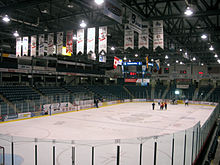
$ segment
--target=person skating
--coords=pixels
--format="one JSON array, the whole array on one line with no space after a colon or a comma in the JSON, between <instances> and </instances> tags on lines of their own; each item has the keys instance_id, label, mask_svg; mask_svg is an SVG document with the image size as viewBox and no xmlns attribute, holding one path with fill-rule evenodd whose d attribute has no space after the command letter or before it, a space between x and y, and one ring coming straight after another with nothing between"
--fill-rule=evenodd
<instances>
[{"instance_id":1,"label":"person skating","mask_svg":"<svg viewBox=\"0 0 220 165\"><path fill-rule=\"evenodd\" d=\"M186 99L185 102L185 106L188 106L188 99Z\"/></svg>"},{"instance_id":2,"label":"person skating","mask_svg":"<svg viewBox=\"0 0 220 165\"><path fill-rule=\"evenodd\" d=\"M155 103L153 101L152 106L153 111L155 107Z\"/></svg>"},{"instance_id":3,"label":"person skating","mask_svg":"<svg viewBox=\"0 0 220 165\"><path fill-rule=\"evenodd\" d=\"M165 101L164 105L166 111L167 109L167 103Z\"/></svg>"}]
</instances>

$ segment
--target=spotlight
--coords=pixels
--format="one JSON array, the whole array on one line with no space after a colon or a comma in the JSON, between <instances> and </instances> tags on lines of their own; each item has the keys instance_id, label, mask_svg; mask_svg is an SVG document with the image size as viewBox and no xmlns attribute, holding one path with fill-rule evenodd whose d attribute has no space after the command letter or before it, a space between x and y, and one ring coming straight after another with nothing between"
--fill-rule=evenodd
<instances>
[{"instance_id":1,"label":"spotlight","mask_svg":"<svg viewBox=\"0 0 220 165\"><path fill-rule=\"evenodd\" d=\"M127 60L127 58L125 57L122 59Z\"/></svg>"},{"instance_id":2,"label":"spotlight","mask_svg":"<svg viewBox=\"0 0 220 165\"><path fill-rule=\"evenodd\" d=\"M182 49L178 50L181 52L182 52Z\"/></svg>"},{"instance_id":3,"label":"spotlight","mask_svg":"<svg viewBox=\"0 0 220 165\"><path fill-rule=\"evenodd\" d=\"M77 40L77 38L76 34L74 34L73 39L73 40Z\"/></svg>"},{"instance_id":4,"label":"spotlight","mask_svg":"<svg viewBox=\"0 0 220 165\"><path fill-rule=\"evenodd\" d=\"M175 90L175 94L178 95L180 94L180 91L179 90Z\"/></svg>"},{"instance_id":5,"label":"spotlight","mask_svg":"<svg viewBox=\"0 0 220 165\"><path fill-rule=\"evenodd\" d=\"M183 63L181 60L180 64L182 65Z\"/></svg>"},{"instance_id":6,"label":"spotlight","mask_svg":"<svg viewBox=\"0 0 220 165\"><path fill-rule=\"evenodd\" d=\"M177 61L176 59L176 63L179 63L178 59Z\"/></svg>"},{"instance_id":7,"label":"spotlight","mask_svg":"<svg viewBox=\"0 0 220 165\"><path fill-rule=\"evenodd\" d=\"M193 57L193 61L197 60L195 59L197 58Z\"/></svg>"},{"instance_id":8,"label":"spotlight","mask_svg":"<svg viewBox=\"0 0 220 165\"><path fill-rule=\"evenodd\" d=\"M16 31L12 34L16 37L20 36L18 35L20 34Z\"/></svg>"},{"instance_id":9,"label":"spotlight","mask_svg":"<svg viewBox=\"0 0 220 165\"><path fill-rule=\"evenodd\" d=\"M220 59L218 59L217 62L220 63Z\"/></svg>"},{"instance_id":10,"label":"spotlight","mask_svg":"<svg viewBox=\"0 0 220 165\"><path fill-rule=\"evenodd\" d=\"M2 19L3 21L7 23L10 22L10 17L9 19L8 15L5 15Z\"/></svg>"},{"instance_id":11,"label":"spotlight","mask_svg":"<svg viewBox=\"0 0 220 165\"><path fill-rule=\"evenodd\" d=\"M205 64L201 63L201 67L202 66Z\"/></svg>"},{"instance_id":12,"label":"spotlight","mask_svg":"<svg viewBox=\"0 0 220 165\"><path fill-rule=\"evenodd\" d=\"M167 54L165 57L165 59L168 59L169 58Z\"/></svg>"},{"instance_id":13,"label":"spotlight","mask_svg":"<svg viewBox=\"0 0 220 165\"><path fill-rule=\"evenodd\" d=\"M189 16L193 14L193 12L190 7L187 7L184 13L185 15Z\"/></svg>"},{"instance_id":14,"label":"spotlight","mask_svg":"<svg viewBox=\"0 0 220 165\"><path fill-rule=\"evenodd\" d=\"M104 3L104 0L95 0L95 3L98 5L100 5Z\"/></svg>"},{"instance_id":15,"label":"spotlight","mask_svg":"<svg viewBox=\"0 0 220 165\"><path fill-rule=\"evenodd\" d=\"M216 54L213 56L216 58L218 58L218 55Z\"/></svg>"},{"instance_id":16,"label":"spotlight","mask_svg":"<svg viewBox=\"0 0 220 165\"><path fill-rule=\"evenodd\" d=\"M152 63L154 60L155 59L151 59Z\"/></svg>"},{"instance_id":17,"label":"spotlight","mask_svg":"<svg viewBox=\"0 0 220 165\"><path fill-rule=\"evenodd\" d=\"M135 57L138 57L138 54L135 54Z\"/></svg>"},{"instance_id":18,"label":"spotlight","mask_svg":"<svg viewBox=\"0 0 220 165\"><path fill-rule=\"evenodd\" d=\"M167 65L168 66L170 66L169 62Z\"/></svg>"},{"instance_id":19,"label":"spotlight","mask_svg":"<svg viewBox=\"0 0 220 165\"><path fill-rule=\"evenodd\" d=\"M209 49L209 50L213 51L214 49L215 48L211 45Z\"/></svg>"},{"instance_id":20,"label":"spotlight","mask_svg":"<svg viewBox=\"0 0 220 165\"><path fill-rule=\"evenodd\" d=\"M207 35L204 34L200 37L203 39L207 39Z\"/></svg>"},{"instance_id":21,"label":"spotlight","mask_svg":"<svg viewBox=\"0 0 220 165\"><path fill-rule=\"evenodd\" d=\"M83 19L81 23L80 22L80 27L85 28L87 25L84 21Z\"/></svg>"}]
</instances>

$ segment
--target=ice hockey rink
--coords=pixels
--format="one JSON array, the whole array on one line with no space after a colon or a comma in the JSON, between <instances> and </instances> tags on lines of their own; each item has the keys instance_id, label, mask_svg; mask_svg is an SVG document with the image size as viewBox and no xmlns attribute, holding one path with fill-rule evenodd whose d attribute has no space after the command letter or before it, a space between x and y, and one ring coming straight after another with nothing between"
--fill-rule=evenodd
<instances>
[{"instance_id":1,"label":"ice hockey rink","mask_svg":"<svg viewBox=\"0 0 220 165\"><path fill-rule=\"evenodd\" d=\"M143 103L125 103L103 107L97 108L93 108L86 110L66 113L49 116L5 123L0 123L0 134L14 136L47 139L72 140L96 140L119 139L126 139L140 137L145 137L169 134L192 127L195 124L200 121L201 125L206 121L214 109L214 106L194 105L186 106L182 104L176 105L172 105L168 104L168 110L160 110L157 104L155 106L155 110L152 110L152 103L141 102Z\"/></svg>"}]
</instances>

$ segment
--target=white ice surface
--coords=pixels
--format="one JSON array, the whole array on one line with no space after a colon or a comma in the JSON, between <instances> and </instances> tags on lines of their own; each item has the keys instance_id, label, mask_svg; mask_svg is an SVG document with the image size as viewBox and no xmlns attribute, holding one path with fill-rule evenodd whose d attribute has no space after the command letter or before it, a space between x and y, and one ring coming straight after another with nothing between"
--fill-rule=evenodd
<instances>
[{"instance_id":1,"label":"white ice surface","mask_svg":"<svg viewBox=\"0 0 220 165\"><path fill-rule=\"evenodd\" d=\"M67 113L44 117L12 122L0 124L0 134L5 134L15 136L50 139L69 140L94 140L117 139L126 139L138 137L143 137L167 134L173 133L191 127L200 121L202 125L211 114L215 107L198 105L190 105L186 108L183 104L177 105L168 105L168 110L159 110L157 103L154 112L152 109L151 103L126 103L99 108L98 109L94 108L89 110Z\"/></svg>"}]
</instances>

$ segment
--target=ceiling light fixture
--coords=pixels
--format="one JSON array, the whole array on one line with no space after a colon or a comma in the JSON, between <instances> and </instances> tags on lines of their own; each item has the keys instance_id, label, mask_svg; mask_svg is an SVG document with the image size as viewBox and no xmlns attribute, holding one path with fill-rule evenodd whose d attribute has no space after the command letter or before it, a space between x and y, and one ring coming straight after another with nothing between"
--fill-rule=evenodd
<instances>
[{"instance_id":1,"label":"ceiling light fixture","mask_svg":"<svg viewBox=\"0 0 220 165\"><path fill-rule=\"evenodd\" d=\"M191 8L189 7L187 7L184 13L185 15L190 16L194 13L193 12Z\"/></svg>"},{"instance_id":2,"label":"ceiling light fixture","mask_svg":"<svg viewBox=\"0 0 220 165\"><path fill-rule=\"evenodd\" d=\"M125 57L122 59L127 60L127 58Z\"/></svg>"},{"instance_id":3,"label":"ceiling light fixture","mask_svg":"<svg viewBox=\"0 0 220 165\"><path fill-rule=\"evenodd\" d=\"M168 59L169 58L167 54L165 57L165 59Z\"/></svg>"},{"instance_id":4,"label":"ceiling light fixture","mask_svg":"<svg viewBox=\"0 0 220 165\"><path fill-rule=\"evenodd\" d=\"M182 50L183 49L180 49L180 53Z\"/></svg>"},{"instance_id":5,"label":"ceiling light fixture","mask_svg":"<svg viewBox=\"0 0 220 165\"><path fill-rule=\"evenodd\" d=\"M216 58L218 58L218 55L216 54L213 56Z\"/></svg>"},{"instance_id":6,"label":"ceiling light fixture","mask_svg":"<svg viewBox=\"0 0 220 165\"><path fill-rule=\"evenodd\" d=\"M16 31L12 34L16 37L20 36L18 35L20 34Z\"/></svg>"},{"instance_id":7,"label":"ceiling light fixture","mask_svg":"<svg viewBox=\"0 0 220 165\"><path fill-rule=\"evenodd\" d=\"M209 49L209 50L213 51L214 49L215 48L211 45Z\"/></svg>"},{"instance_id":8,"label":"ceiling light fixture","mask_svg":"<svg viewBox=\"0 0 220 165\"><path fill-rule=\"evenodd\" d=\"M111 50L114 51L115 49L115 47L111 47Z\"/></svg>"},{"instance_id":9,"label":"ceiling light fixture","mask_svg":"<svg viewBox=\"0 0 220 165\"><path fill-rule=\"evenodd\" d=\"M155 59L151 59L152 63L154 60Z\"/></svg>"},{"instance_id":10,"label":"ceiling light fixture","mask_svg":"<svg viewBox=\"0 0 220 165\"><path fill-rule=\"evenodd\" d=\"M204 34L200 37L203 39L207 39L207 35L205 34Z\"/></svg>"},{"instance_id":11,"label":"ceiling light fixture","mask_svg":"<svg viewBox=\"0 0 220 165\"><path fill-rule=\"evenodd\" d=\"M167 65L168 66L170 66L169 62Z\"/></svg>"},{"instance_id":12,"label":"ceiling light fixture","mask_svg":"<svg viewBox=\"0 0 220 165\"><path fill-rule=\"evenodd\" d=\"M179 63L178 59L177 61L176 59L176 63Z\"/></svg>"},{"instance_id":13,"label":"ceiling light fixture","mask_svg":"<svg viewBox=\"0 0 220 165\"><path fill-rule=\"evenodd\" d=\"M76 34L74 34L73 39L73 40L77 40L77 38Z\"/></svg>"},{"instance_id":14,"label":"ceiling light fixture","mask_svg":"<svg viewBox=\"0 0 220 165\"><path fill-rule=\"evenodd\" d=\"M138 54L135 54L135 57L138 57Z\"/></svg>"},{"instance_id":15,"label":"ceiling light fixture","mask_svg":"<svg viewBox=\"0 0 220 165\"><path fill-rule=\"evenodd\" d=\"M202 66L205 64L201 63L201 67Z\"/></svg>"},{"instance_id":16,"label":"ceiling light fixture","mask_svg":"<svg viewBox=\"0 0 220 165\"><path fill-rule=\"evenodd\" d=\"M218 59L217 62L220 63L220 59Z\"/></svg>"},{"instance_id":17,"label":"ceiling light fixture","mask_svg":"<svg viewBox=\"0 0 220 165\"><path fill-rule=\"evenodd\" d=\"M7 23L10 22L10 17L9 19L8 15L5 15L2 19L3 21Z\"/></svg>"},{"instance_id":18,"label":"ceiling light fixture","mask_svg":"<svg viewBox=\"0 0 220 165\"><path fill-rule=\"evenodd\" d=\"M197 58L193 57L193 61L197 60L195 59Z\"/></svg>"},{"instance_id":19,"label":"ceiling light fixture","mask_svg":"<svg viewBox=\"0 0 220 165\"><path fill-rule=\"evenodd\" d=\"M95 0L95 3L98 5L100 5L104 3L104 0Z\"/></svg>"},{"instance_id":20,"label":"ceiling light fixture","mask_svg":"<svg viewBox=\"0 0 220 165\"><path fill-rule=\"evenodd\" d=\"M87 25L84 21L83 19L81 23L80 22L80 27L85 28Z\"/></svg>"},{"instance_id":21,"label":"ceiling light fixture","mask_svg":"<svg viewBox=\"0 0 220 165\"><path fill-rule=\"evenodd\" d=\"M180 64L182 65L183 63L181 60Z\"/></svg>"}]
</instances>

